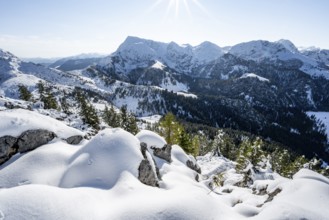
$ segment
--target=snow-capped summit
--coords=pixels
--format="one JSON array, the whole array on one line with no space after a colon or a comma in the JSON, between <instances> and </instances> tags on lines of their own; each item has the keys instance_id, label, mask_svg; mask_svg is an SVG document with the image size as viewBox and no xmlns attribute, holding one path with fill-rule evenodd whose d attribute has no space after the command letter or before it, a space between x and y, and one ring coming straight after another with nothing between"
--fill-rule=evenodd
<instances>
[{"instance_id":1,"label":"snow-capped summit","mask_svg":"<svg viewBox=\"0 0 329 220\"><path fill-rule=\"evenodd\" d=\"M253 41L238 44L232 47L229 52L232 54L244 59L250 60L261 61L265 59L268 59L272 61L278 60L289 60L295 58L295 53L299 51L297 49L290 41L282 40L276 42L272 42L261 40Z\"/></svg>"},{"instance_id":2,"label":"snow-capped summit","mask_svg":"<svg viewBox=\"0 0 329 220\"><path fill-rule=\"evenodd\" d=\"M148 59L154 59L159 55L163 54L165 49L166 45L165 43L156 42L151 40L147 40L136 37L132 37L130 36L122 43L114 54L114 55L118 55L122 57L123 58L128 58L143 59L147 60Z\"/></svg>"},{"instance_id":3,"label":"snow-capped summit","mask_svg":"<svg viewBox=\"0 0 329 220\"><path fill-rule=\"evenodd\" d=\"M293 53L299 53L299 51L295 45L289 40L283 39L279 39L281 40L274 42L277 43L278 43L282 45L288 50Z\"/></svg>"},{"instance_id":4,"label":"snow-capped summit","mask_svg":"<svg viewBox=\"0 0 329 220\"><path fill-rule=\"evenodd\" d=\"M4 50L0 49L0 57L6 59L8 59L10 57L15 56L11 54L11 53Z\"/></svg>"},{"instance_id":5,"label":"snow-capped summit","mask_svg":"<svg viewBox=\"0 0 329 220\"><path fill-rule=\"evenodd\" d=\"M308 48L301 50L302 54L306 56L314 59L319 62L321 62L328 66L329 66L329 50L322 49L313 47L312 48Z\"/></svg>"},{"instance_id":6,"label":"snow-capped summit","mask_svg":"<svg viewBox=\"0 0 329 220\"><path fill-rule=\"evenodd\" d=\"M309 55L301 53L294 45L294 44L287 40L280 40L275 42L271 42L262 40L257 40L238 44L232 47L228 52L240 58L247 60L252 60L257 62L261 62L266 60L271 62L282 61L288 61L295 60L299 62L295 64L300 66L299 69L304 72L312 76L322 76L329 79L329 72L328 68L319 67L318 62L323 59L313 57Z\"/></svg>"},{"instance_id":7,"label":"snow-capped summit","mask_svg":"<svg viewBox=\"0 0 329 220\"><path fill-rule=\"evenodd\" d=\"M206 41L193 48L195 56L196 59L202 61L209 62L214 60L220 57L224 54L224 51L220 47L215 44L208 41Z\"/></svg>"},{"instance_id":8,"label":"snow-capped summit","mask_svg":"<svg viewBox=\"0 0 329 220\"><path fill-rule=\"evenodd\" d=\"M115 66L115 69L120 71L125 74L130 72L131 70L142 67L142 68L147 67L152 63L158 61L171 68L183 73L189 73L192 69L198 65L215 60L224 54L220 47L209 42L205 42L195 47L188 44L180 45L174 42L165 43L129 36L126 39L112 55L101 60L99 64L103 66L111 67Z\"/></svg>"}]
</instances>

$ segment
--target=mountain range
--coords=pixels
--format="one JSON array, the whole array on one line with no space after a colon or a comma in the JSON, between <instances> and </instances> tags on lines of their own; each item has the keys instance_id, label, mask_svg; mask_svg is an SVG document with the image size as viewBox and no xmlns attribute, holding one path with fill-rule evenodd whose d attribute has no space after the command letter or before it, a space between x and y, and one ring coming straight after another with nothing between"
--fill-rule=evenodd
<instances>
[{"instance_id":1,"label":"mountain range","mask_svg":"<svg viewBox=\"0 0 329 220\"><path fill-rule=\"evenodd\" d=\"M18 85L24 85L33 93L37 88L37 84L40 80L50 83L59 99L72 93L76 87L87 91L95 99L111 103L118 107L125 105L138 116L143 116L171 112L184 121L215 127L221 127L247 131L281 143L299 153L303 153L309 157L316 155L328 160L328 140L321 122L307 116L306 111L329 111L329 51L317 49L298 50L294 44L286 39L273 42L258 40L222 48L210 42L205 42L197 46L179 45L173 42L165 43L128 36L115 52L105 57L91 57L85 58L77 57L65 58L47 66L23 61L8 52L0 50L0 93L2 105L10 103L17 105L18 94L17 89Z\"/></svg>"}]
</instances>

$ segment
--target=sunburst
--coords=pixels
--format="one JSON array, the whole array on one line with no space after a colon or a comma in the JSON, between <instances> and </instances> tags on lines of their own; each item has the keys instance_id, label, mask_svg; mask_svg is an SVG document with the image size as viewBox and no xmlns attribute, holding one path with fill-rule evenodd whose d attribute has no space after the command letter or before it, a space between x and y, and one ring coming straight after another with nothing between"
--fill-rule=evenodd
<instances>
[{"instance_id":1,"label":"sunburst","mask_svg":"<svg viewBox=\"0 0 329 220\"><path fill-rule=\"evenodd\" d=\"M170 12L174 12L176 17L178 17L179 14L182 9L183 8L191 17L192 13L191 15L190 5L192 4L196 6L203 11L206 12L205 8L202 5L199 1L200 0L157 0L153 6L151 7L151 11L152 10L162 3L167 2L168 2L166 14L167 16Z\"/></svg>"}]
</instances>

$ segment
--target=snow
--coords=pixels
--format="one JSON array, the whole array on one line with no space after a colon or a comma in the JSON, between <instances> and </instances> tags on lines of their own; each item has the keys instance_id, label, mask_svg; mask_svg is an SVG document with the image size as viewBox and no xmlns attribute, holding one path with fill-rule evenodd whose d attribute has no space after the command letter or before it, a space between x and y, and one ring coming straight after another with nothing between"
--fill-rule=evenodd
<instances>
[{"instance_id":1,"label":"snow","mask_svg":"<svg viewBox=\"0 0 329 220\"><path fill-rule=\"evenodd\" d=\"M183 165L189 158L179 146L173 146L173 164L163 163L160 170L163 179L160 183L160 188L152 187L143 184L137 179L138 171L138 166L143 157L140 150L140 143L138 139L129 133L120 129L105 129L95 136L92 140L73 147L59 140L43 146L31 152L21 155L2 165L0 172L0 214L7 219L153 219L203 219L207 216L214 219L218 216L239 217L215 199L207 195L208 189L201 183L195 182L195 172ZM140 138L148 136L149 139L156 139L160 137L149 131L144 131L139 134ZM151 153L147 153L147 157L152 157Z\"/></svg>"},{"instance_id":2,"label":"snow","mask_svg":"<svg viewBox=\"0 0 329 220\"><path fill-rule=\"evenodd\" d=\"M50 117L39 114L35 112L22 109L14 109L12 110L8 110L0 111L0 116L1 120L0 127L0 137L7 135L18 137L22 133L27 130L34 129L45 129L54 132L58 137L63 138L67 138L75 135L79 135L83 136L84 133L76 129L69 127L63 123L57 120Z\"/></svg>"},{"instance_id":3,"label":"snow","mask_svg":"<svg viewBox=\"0 0 329 220\"><path fill-rule=\"evenodd\" d=\"M198 96L194 94L190 93L180 92L175 93L178 95L181 95L185 97L196 98L198 98Z\"/></svg>"},{"instance_id":4,"label":"snow","mask_svg":"<svg viewBox=\"0 0 329 220\"><path fill-rule=\"evenodd\" d=\"M259 76L254 73L246 73L242 75L239 79L250 78L256 78L260 81L267 82L269 82L269 79Z\"/></svg>"},{"instance_id":5,"label":"snow","mask_svg":"<svg viewBox=\"0 0 329 220\"><path fill-rule=\"evenodd\" d=\"M129 172L136 177L138 177L138 167L143 157L140 150L140 144L137 138L122 129L116 128L118 129L106 129L100 132L87 144L78 151L70 158L70 162L68 170L66 171L61 180L60 187L69 188L85 186L103 188L111 188L113 187L123 171ZM84 172L84 176L80 174Z\"/></svg>"},{"instance_id":6,"label":"snow","mask_svg":"<svg viewBox=\"0 0 329 220\"><path fill-rule=\"evenodd\" d=\"M155 133L151 131L146 130L142 130L137 134L136 135L140 142L142 142L146 143L149 148L152 146L154 147L161 148L166 144L166 142L164 138Z\"/></svg>"},{"instance_id":7,"label":"snow","mask_svg":"<svg viewBox=\"0 0 329 220\"><path fill-rule=\"evenodd\" d=\"M314 115L316 119L317 119L324 123L324 124L326 128L325 132L326 132L328 139L329 141L329 112L315 112L310 111L306 112L308 116L310 116Z\"/></svg>"},{"instance_id":8,"label":"snow","mask_svg":"<svg viewBox=\"0 0 329 220\"><path fill-rule=\"evenodd\" d=\"M193 48L195 59L196 60L204 62L209 62L217 59L223 55L224 53L223 49L218 46L215 44L206 41L197 46Z\"/></svg>"},{"instance_id":9,"label":"snow","mask_svg":"<svg viewBox=\"0 0 329 220\"><path fill-rule=\"evenodd\" d=\"M141 38L129 36L119 47L115 53L103 59L99 63L100 65L110 67L114 65L116 69L125 74L130 72L131 70L142 67L149 67L149 62L152 61L158 62L178 71L185 73L191 72L192 68L204 63L212 61L222 56L224 53L220 47L209 42L205 42L195 47L187 44L183 45L179 45L174 42L166 43L158 42ZM115 57L126 61L124 66L119 63L113 63L112 58ZM150 67L163 69L163 66L157 64Z\"/></svg>"},{"instance_id":10,"label":"snow","mask_svg":"<svg viewBox=\"0 0 329 220\"><path fill-rule=\"evenodd\" d=\"M309 103L310 104L314 106L315 106L314 100L313 99L312 90L308 85L304 87L306 88L304 89L307 89L306 93L307 95L307 99Z\"/></svg>"},{"instance_id":11,"label":"snow","mask_svg":"<svg viewBox=\"0 0 329 220\"><path fill-rule=\"evenodd\" d=\"M156 61L155 64L154 64L150 67L157 69L163 70L166 66L160 62L158 61Z\"/></svg>"},{"instance_id":12,"label":"snow","mask_svg":"<svg viewBox=\"0 0 329 220\"><path fill-rule=\"evenodd\" d=\"M265 205L263 210L257 217L256 219L263 219L269 216L275 216L275 219L327 219L329 211L328 212L327 206L329 203L329 197L324 195L328 195L329 189L329 184L328 179L319 174L309 170L303 169L293 176L293 180L280 183L277 187L282 187L282 192L274 199L272 203Z\"/></svg>"},{"instance_id":13,"label":"snow","mask_svg":"<svg viewBox=\"0 0 329 220\"><path fill-rule=\"evenodd\" d=\"M187 85L183 83L179 82L175 80L173 81L171 78L167 77L163 79L161 84L160 85L161 88L166 89L169 91L172 91L176 93L182 91L187 91L189 89Z\"/></svg>"},{"instance_id":14,"label":"snow","mask_svg":"<svg viewBox=\"0 0 329 220\"><path fill-rule=\"evenodd\" d=\"M139 119L144 121L148 123L155 124L153 123L158 123L162 117L161 115L150 115L152 116L139 117Z\"/></svg>"},{"instance_id":15,"label":"snow","mask_svg":"<svg viewBox=\"0 0 329 220\"><path fill-rule=\"evenodd\" d=\"M328 55L324 52L320 58L313 58L318 54L309 54L301 52L288 40L280 40L276 42L272 42L260 40L255 40L257 41L252 41L238 44L230 48L229 53L237 56L243 59L259 62L266 60L274 62L278 60L286 61L293 60L298 60L302 61L302 66L301 64L300 70L312 76L318 77L322 76L329 79L329 71L325 68L319 67L318 62L328 61Z\"/></svg>"},{"instance_id":16,"label":"snow","mask_svg":"<svg viewBox=\"0 0 329 220\"><path fill-rule=\"evenodd\" d=\"M253 175L254 184L249 187L239 187L235 185L244 177L234 169L237 164L223 157L212 156L211 153L197 158L197 162L192 156L186 154L178 145L173 145L171 154L172 162L168 162L155 156L150 146L161 148L166 144L165 139L154 132L142 130L135 136L121 129L103 129L89 141L85 140L77 146L70 145L61 139L76 135L85 135L80 131L69 127L62 122L54 119L61 114L54 110L44 110L40 109L35 112L19 109L0 111L0 137L6 135L19 136L22 132L32 129L44 129L55 132L59 138L28 153L14 155L10 160L0 166L0 219L151 219L328 219L329 213L329 182L328 178L309 170L304 169L295 174L293 179L284 178L269 169L263 169L261 175ZM11 94L11 98L18 97L14 87L23 82L32 91L36 81L40 79L50 80L65 90L77 85L88 89L111 93L117 88L129 88L129 83L116 82L108 88L99 78L90 78L85 70L68 73L52 70L21 62L11 54L0 50L0 55L9 60L11 64L0 65L3 73L0 95ZM133 38L128 39L137 49L148 48L142 56L136 58L151 58L167 65L174 68L178 65L175 61L188 54L186 61L191 58L192 66L212 58L201 48L196 48L189 45L165 44ZM148 150L146 156L154 172L157 164L161 178L158 188L145 185L138 180L138 167L144 158L140 150L140 142L147 142ZM113 101L116 105L128 104L128 109L137 110L139 100L131 94ZM169 81L168 88L180 95L195 97L183 91L189 90L186 85ZM267 188L267 194L279 188L283 190L270 202L264 203L269 195L259 195L255 192ZM308 112L309 115L314 114L327 125L328 136L329 112ZM203 172L199 175L185 165L188 160L198 163ZM208 186L214 176L223 177L223 186L213 187ZM217 53L221 49L205 42L203 47ZM152 116L141 118L152 123L159 120L161 116ZM252 77L262 81L270 81L251 72L244 77ZM287 41L279 42L289 51L295 49ZM17 100L13 103L26 107L31 103ZM13 99L0 97L0 108L7 101ZM93 103L98 110L104 109L104 103ZM145 86L135 86L141 91L149 93ZM129 56L132 48L128 45L126 49L122 48ZM153 57L154 51L160 51L161 57ZM138 64L137 61L126 68L131 68ZM73 120L67 124L81 123ZM174 58L167 57L169 52ZM141 65L149 65L141 61ZM170 51L165 49L170 45ZM49 117L39 113L51 115ZM186 65L191 65L188 61Z\"/></svg>"},{"instance_id":17,"label":"snow","mask_svg":"<svg viewBox=\"0 0 329 220\"><path fill-rule=\"evenodd\" d=\"M144 130L140 132L135 136L121 129L106 129L101 131L92 139L75 146L69 145L61 140L57 139L31 152L16 156L0 167L0 218L5 219L104 219L201 219L303 219L326 219L329 214L327 207L329 203L329 179L312 171L303 169L294 175L293 179L282 178L278 174L265 171L274 178L256 180L251 188L244 188L233 185L243 177L235 171L235 163L223 157L212 156L211 153L197 158L198 163L202 169L199 182L195 180L197 173L186 166L186 160L196 162L194 158L188 155L177 145L172 146L172 162L170 163L154 156L152 150L145 153L148 159L156 162L162 179L159 183L160 187L152 187L145 185L138 180L138 167L143 157L140 150L140 141L160 148L166 143L163 138L153 132ZM264 203L269 196L255 194L252 189L259 190L267 187L267 192L272 192L278 188L283 190L270 202ZM224 185L212 189L208 186L213 176L220 174L224 177ZM150 165L155 170L154 162ZM52 125L48 124L50 130ZM2 127L1 132L6 129ZM226 189L232 193L225 192Z\"/></svg>"}]
</instances>

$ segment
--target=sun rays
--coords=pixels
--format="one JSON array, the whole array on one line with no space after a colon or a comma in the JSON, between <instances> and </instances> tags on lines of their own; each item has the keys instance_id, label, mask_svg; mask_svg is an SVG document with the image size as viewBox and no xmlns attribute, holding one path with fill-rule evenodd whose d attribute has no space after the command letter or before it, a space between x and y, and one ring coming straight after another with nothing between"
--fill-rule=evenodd
<instances>
[{"instance_id":1,"label":"sun rays","mask_svg":"<svg viewBox=\"0 0 329 220\"><path fill-rule=\"evenodd\" d=\"M195 7L207 14L207 11L199 1L200 0L157 0L152 6L149 11L153 11L154 9L159 7L165 3L167 4L166 12L165 17L167 17L170 15L174 14L176 19L181 13L186 13L191 17L193 16L191 10L191 6Z\"/></svg>"}]
</instances>

